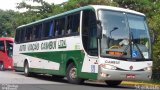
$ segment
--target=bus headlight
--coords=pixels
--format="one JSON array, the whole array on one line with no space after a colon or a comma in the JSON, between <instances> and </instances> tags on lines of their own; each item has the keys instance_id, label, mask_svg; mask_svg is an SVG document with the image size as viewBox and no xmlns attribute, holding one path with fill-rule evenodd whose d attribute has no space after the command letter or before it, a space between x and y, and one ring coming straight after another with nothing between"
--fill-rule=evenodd
<instances>
[{"instance_id":1,"label":"bus headlight","mask_svg":"<svg viewBox=\"0 0 160 90\"><path fill-rule=\"evenodd\" d=\"M104 68L104 69L115 70L117 69L115 66L106 64L101 64L100 66Z\"/></svg>"},{"instance_id":2,"label":"bus headlight","mask_svg":"<svg viewBox=\"0 0 160 90\"><path fill-rule=\"evenodd\" d=\"M152 69L152 67L148 67L144 68L144 71L151 71Z\"/></svg>"}]
</instances>

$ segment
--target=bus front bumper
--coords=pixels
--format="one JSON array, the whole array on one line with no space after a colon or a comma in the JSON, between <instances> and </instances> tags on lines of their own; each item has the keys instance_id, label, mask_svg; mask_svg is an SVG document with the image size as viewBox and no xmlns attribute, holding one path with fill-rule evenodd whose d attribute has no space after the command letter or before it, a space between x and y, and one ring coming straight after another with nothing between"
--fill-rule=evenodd
<instances>
[{"instance_id":1,"label":"bus front bumper","mask_svg":"<svg viewBox=\"0 0 160 90\"><path fill-rule=\"evenodd\" d=\"M99 69L98 80L105 80L103 81L108 80L123 80L127 81L142 80L150 80L151 79L152 71L130 71L116 70L111 70L105 69L101 67L99 67L100 71Z\"/></svg>"}]
</instances>

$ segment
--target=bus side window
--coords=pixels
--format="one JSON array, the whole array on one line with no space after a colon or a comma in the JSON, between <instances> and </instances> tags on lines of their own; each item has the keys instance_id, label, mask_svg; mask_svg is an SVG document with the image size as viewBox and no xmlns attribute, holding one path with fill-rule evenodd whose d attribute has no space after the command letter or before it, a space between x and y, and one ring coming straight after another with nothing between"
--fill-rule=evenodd
<instances>
[{"instance_id":1,"label":"bus side window","mask_svg":"<svg viewBox=\"0 0 160 90\"><path fill-rule=\"evenodd\" d=\"M19 43L20 41L20 29L16 29L15 42L15 43Z\"/></svg>"},{"instance_id":2,"label":"bus side window","mask_svg":"<svg viewBox=\"0 0 160 90\"><path fill-rule=\"evenodd\" d=\"M42 35L44 38L49 37L50 27L50 22L47 22L43 23L43 35Z\"/></svg>"},{"instance_id":3,"label":"bus side window","mask_svg":"<svg viewBox=\"0 0 160 90\"><path fill-rule=\"evenodd\" d=\"M0 51L5 52L5 50L4 41L0 41Z\"/></svg>"},{"instance_id":4,"label":"bus side window","mask_svg":"<svg viewBox=\"0 0 160 90\"><path fill-rule=\"evenodd\" d=\"M55 20L55 24L54 28L55 36L63 36L65 31L65 18L63 18Z\"/></svg>"},{"instance_id":5,"label":"bus side window","mask_svg":"<svg viewBox=\"0 0 160 90\"><path fill-rule=\"evenodd\" d=\"M51 21L50 23L49 36L50 37L54 36L53 35L53 23L55 22Z\"/></svg>"},{"instance_id":6,"label":"bus side window","mask_svg":"<svg viewBox=\"0 0 160 90\"><path fill-rule=\"evenodd\" d=\"M27 27L26 30L26 41L31 41L32 39L32 27Z\"/></svg>"},{"instance_id":7,"label":"bus side window","mask_svg":"<svg viewBox=\"0 0 160 90\"><path fill-rule=\"evenodd\" d=\"M55 37L55 20L53 20L52 23L52 36Z\"/></svg>"},{"instance_id":8,"label":"bus side window","mask_svg":"<svg viewBox=\"0 0 160 90\"><path fill-rule=\"evenodd\" d=\"M69 17L68 15L67 22L67 28L66 33L67 35L71 34L72 28L72 15L70 15Z\"/></svg>"},{"instance_id":9,"label":"bus side window","mask_svg":"<svg viewBox=\"0 0 160 90\"><path fill-rule=\"evenodd\" d=\"M20 43L25 42L25 32L26 34L25 28L21 28L23 29L20 29L20 35L19 33L20 37L19 36L20 39Z\"/></svg>"},{"instance_id":10,"label":"bus side window","mask_svg":"<svg viewBox=\"0 0 160 90\"><path fill-rule=\"evenodd\" d=\"M80 18L80 14L78 13L79 14L74 14L67 17L67 29L66 33L69 35L70 34L74 34L79 33L79 26Z\"/></svg>"},{"instance_id":11,"label":"bus side window","mask_svg":"<svg viewBox=\"0 0 160 90\"><path fill-rule=\"evenodd\" d=\"M33 26L33 40L37 40L36 39L38 32L39 31L37 31L35 26Z\"/></svg>"},{"instance_id":12,"label":"bus side window","mask_svg":"<svg viewBox=\"0 0 160 90\"><path fill-rule=\"evenodd\" d=\"M73 33L78 33L79 31L79 26L80 18L80 14L79 13L74 15L73 16Z\"/></svg>"},{"instance_id":13,"label":"bus side window","mask_svg":"<svg viewBox=\"0 0 160 90\"><path fill-rule=\"evenodd\" d=\"M35 25L33 28L33 40L37 40L40 39L40 34L42 30L42 24L37 24L39 25Z\"/></svg>"},{"instance_id":14,"label":"bus side window","mask_svg":"<svg viewBox=\"0 0 160 90\"><path fill-rule=\"evenodd\" d=\"M55 20L54 31L54 35L55 37L58 36L58 20Z\"/></svg>"}]
</instances>

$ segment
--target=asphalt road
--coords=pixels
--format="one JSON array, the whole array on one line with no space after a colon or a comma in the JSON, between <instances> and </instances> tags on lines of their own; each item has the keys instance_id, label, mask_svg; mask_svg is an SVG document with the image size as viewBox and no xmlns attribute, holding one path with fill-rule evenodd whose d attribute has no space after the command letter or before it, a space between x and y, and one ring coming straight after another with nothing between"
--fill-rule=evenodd
<instances>
[{"instance_id":1,"label":"asphalt road","mask_svg":"<svg viewBox=\"0 0 160 90\"><path fill-rule=\"evenodd\" d=\"M4 71L0 71L0 90L136 90L136 87L130 86L126 86L122 85L115 87L110 87L103 83L92 82L90 81L86 81L84 84L80 85L69 84L65 78L63 79L58 80L54 80L51 76L47 75L37 75L33 77L25 77L23 74L23 72Z\"/></svg>"}]
</instances>

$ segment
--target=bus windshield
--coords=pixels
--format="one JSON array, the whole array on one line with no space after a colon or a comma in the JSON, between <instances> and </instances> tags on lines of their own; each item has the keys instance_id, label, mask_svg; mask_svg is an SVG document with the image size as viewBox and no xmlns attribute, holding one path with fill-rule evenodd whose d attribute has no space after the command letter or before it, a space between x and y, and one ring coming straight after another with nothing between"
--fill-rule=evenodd
<instances>
[{"instance_id":1,"label":"bus windshield","mask_svg":"<svg viewBox=\"0 0 160 90\"><path fill-rule=\"evenodd\" d=\"M151 48L149 34L147 25L145 21L145 16L133 14L121 12L111 11L103 10L99 10L98 14L102 25L102 30L101 49L101 56L115 57L119 58L134 59L147 60L151 58Z\"/></svg>"}]
</instances>

